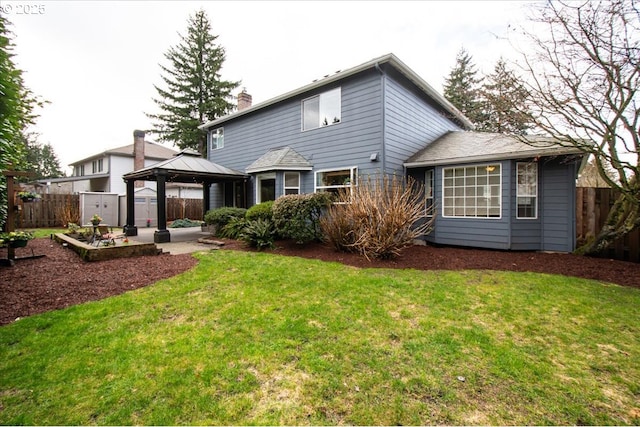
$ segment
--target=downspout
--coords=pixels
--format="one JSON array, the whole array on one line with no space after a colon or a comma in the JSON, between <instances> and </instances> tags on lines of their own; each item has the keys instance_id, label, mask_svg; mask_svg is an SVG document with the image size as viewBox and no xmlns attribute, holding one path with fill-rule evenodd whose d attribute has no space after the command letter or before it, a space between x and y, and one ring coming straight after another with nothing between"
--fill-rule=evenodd
<instances>
[{"instance_id":1,"label":"downspout","mask_svg":"<svg viewBox=\"0 0 640 427\"><path fill-rule=\"evenodd\" d=\"M376 70L380 73L381 77L381 94L382 100L381 104L382 128L381 155L382 159L382 174L384 175L386 172L386 146L385 142L386 138L386 76L383 70L380 68L379 63L376 62L374 66Z\"/></svg>"}]
</instances>

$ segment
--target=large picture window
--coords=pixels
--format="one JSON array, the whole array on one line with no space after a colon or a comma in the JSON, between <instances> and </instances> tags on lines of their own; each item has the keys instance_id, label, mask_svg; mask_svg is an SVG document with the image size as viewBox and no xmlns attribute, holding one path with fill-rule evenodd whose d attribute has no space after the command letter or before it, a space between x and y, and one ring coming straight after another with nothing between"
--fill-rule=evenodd
<instances>
[{"instance_id":1,"label":"large picture window","mask_svg":"<svg viewBox=\"0 0 640 427\"><path fill-rule=\"evenodd\" d=\"M501 218L501 164L488 164L490 165L447 168L443 169L443 217Z\"/></svg>"},{"instance_id":2,"label":"large picture window","mask_svg":"<svg viewBox=\"0 0 640 427\"><path fill-rule=\"evenodd\" d=\"M341 88L336 88L313 97L303 100L302 104L303 116L303 130L309 130L340 123L341 119Z\"/></svg>"},{"instance_id":3,"label":"large picture window","mask_svg":"<svg viewBox=\"0 0 640 427\"><path fill-rule=\"evenodd\" d=\"M224 133L223 128L219 128L211 132L211 149L214 150L219 149L224 147Z\"/></svg>"},{"instance_id":4,"label":"large picture window","mask_svg":"<svg viewBox=\"0 0 640 427\"><path fill-rule=\"evenodd\" d=\"M315 185L316 183L316 192L328 192L337 193L342 188L351 188L352 185L357 185L357 167L353 167L348 169L318 171L316 174Z\"/></svg>"},{"instance_id":5,"label":"large picture window","mask_svg":"<svg viewBox=\"0 0 640 427\"><path fill-rule=\"evenodd\" d=\"M537 193L538 167L537 163L517 163L517 192L516 196L517 204L517 219L533 219L537 218Z\"/></svg>"}]
</instances>

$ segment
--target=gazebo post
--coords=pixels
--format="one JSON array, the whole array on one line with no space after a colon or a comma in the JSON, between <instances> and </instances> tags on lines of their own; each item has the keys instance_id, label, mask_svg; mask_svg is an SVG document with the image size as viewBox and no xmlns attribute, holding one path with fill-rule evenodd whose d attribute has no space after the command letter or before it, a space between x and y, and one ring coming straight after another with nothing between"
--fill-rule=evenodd
<instances>
[{"instance_id":1,"label":"gazebo post","mask_svg":"<svg viewBox=\"0 0 640 427\"><path fill-rule=\"evenodd\" d=\"M157 203L158 229L154 234L154 243L166 243L171 241L170 233L167 229L166 208L166 171L156 170L157 182Z\"/></svg>"},{"instance_id":2,"label":"gazebo post","mask_svg":"<svg viewBox=\"0 0 640 427\"><path fill-rule=\"evenodd\" d=\"M203 211L202 218L203 222L207 211L210 209L210 192L211 182L207 181L203 182Z\"/></svg>"},{"instance_id":3,"label":"gazebo post","mask_svg":"<svg viewBox=\"0 0 640 427\"><path fill-rule=\"evenodd\" d=\"M124 234L127 236L138 236L137 226L135 224L135 199L134 188L135 180L131 179L129 180L125 180L126 184L126 223L123 229Z\"/></svg>"}]
</instances>

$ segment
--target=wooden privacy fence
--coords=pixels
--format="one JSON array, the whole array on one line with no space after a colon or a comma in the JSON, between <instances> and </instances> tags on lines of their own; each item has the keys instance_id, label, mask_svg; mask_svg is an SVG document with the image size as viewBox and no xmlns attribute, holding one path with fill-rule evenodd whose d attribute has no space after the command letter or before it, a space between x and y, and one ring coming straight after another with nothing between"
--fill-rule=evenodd
<instances>
[{"instance_id":1,"label":"wooden privacy fence","mask_svg":"<svg viewBox=\"0 0 640 427\"><path fill-rule=\"evenodd\" d=\"M600 188L578 187L576 195L576 235L578 245L597 234L603 226L609 212L618 196L618 192L609 188ZM601 255L605 257L635 262L640 262L640 229L636 229L624 237L615 241L613 245Z\"/></svg>"},{"instance_id":2,"label":"wooden privacy fence","mask_svg":"<svg viewBox=\"0 0 640 427\"><path fill-rule=\"evenodd\" d=\"M203 220L203 200L201 199L168 198L167 201L166 212L168 221L172 221L178 219L186 218L194 220Z\"/></svg>"},{"instance_id":3,"label":"wooden privacy fence","mask_svg":"<svg viewBox=\"0 0 640 427\"><path fill-rule=\"evenodd\" d=\"M17 198L17 205L19 209L16 226L19 228L36 228L59 227L66 226L68 222L77 222L79 219L79 195L57 194L45 194L35 201L29 202L24 202Z\"/></svg>"},{"instance_id":4,"label":"wooden privacy fence","mask_svg":"<svg viewBox=\"0 0 640 427\"><path fill-rule=\"evenodd\" d=\"M79 195L49 194L43 194L37 201L29 202L24 202L18 199L17 204L20 210L18 211L16 228L32 228L65 227L69 221L76 223L80 220L79 207L80 200ZM195 220L203 220L203 199L195 199L169 198L167 201L167 220L171 221L182 218L187 218Z\"/></svg>"}]
</instances>

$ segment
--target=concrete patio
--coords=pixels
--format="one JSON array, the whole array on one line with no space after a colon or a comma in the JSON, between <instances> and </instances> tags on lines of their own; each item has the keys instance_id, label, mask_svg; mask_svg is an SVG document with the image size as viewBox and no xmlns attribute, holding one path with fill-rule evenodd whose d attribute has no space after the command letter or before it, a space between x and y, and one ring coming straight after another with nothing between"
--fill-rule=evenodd
<instances>
[{"instance_id":1,"label":"concrete patio","mask_svg":"<svg viewBox=\"0 0 640 427\"><path fill-rule=\"evenodd\" d=\"M170 233L171 242L163 243L156 243L156 247L160 248L163 252L175 255L179 254L190 253L198 251L206 251L212 249L214 246L210 244L199 243L198 239L205 237L211 237L210 232L203 232L199 226L198 227L180 228L167 228ZM129 237L129 240L142 243L154 243L154 233L158 230L154 227L147 228L138 227L138 235Z\"/></svg>"}]
</instances>

